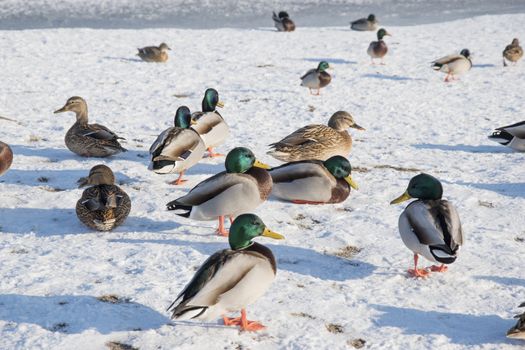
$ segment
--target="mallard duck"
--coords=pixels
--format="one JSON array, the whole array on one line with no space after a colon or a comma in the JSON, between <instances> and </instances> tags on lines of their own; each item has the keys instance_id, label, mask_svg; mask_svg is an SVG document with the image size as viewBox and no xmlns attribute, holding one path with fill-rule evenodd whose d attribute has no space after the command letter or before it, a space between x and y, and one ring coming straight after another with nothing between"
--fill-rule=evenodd
<instances>
[{"instance_id":1,"label":"mallard duck","mask_svg":"<svg viewBox=\"0 0 525 350\"><path fill-rule=\"evenodd\" d=\"M0 176L6 172L10 167L12 163L13 157L13 153L11 149L8 144L5 143L0 141Z\"/></svg>"},{"instance_id":2,"label":"mallard duck","mask_svg":"<svg viewBox=\"0 0 525 350\"><path fill-rule=\"evenodd\" d=\"M124 139L119 137L107 128L99 124L88 124L88 114L87 105L84 99L77 96L70 97L64 106L53 112L56 114L70 111L76 113L76 121L66 134L65 139L65 143L68 149L81 156L88 157L108 157L127 150L120 145L118 139Z\"/></svg>"},{"instance_id":3,"label":"mallard duck","mask_svg":"<svg viewBox=\"0 0 525 350\"><path fill-rule=\"evenodd\" d=\"M105 165L100 164L95 166L91 169L87 178L82 178L78 181L80 189L87 185L92 185L84 191L76 206L76 213L80 221L90 228L100 231L109 231L123 223L130 211L131 207L131 202L129 197L119 186L115 185L115 177L111 169Z\"/></svg>"},{"instance_id":4,"label":"mallard duck","mask_svg":"<svg viewBox=\"0 0 525 350\"><path fill-rule=\"evenodd\" d=\"M317 91L316 95L320 95L320 89L327 86L331 81L331 76L326 70L330 68L329 63L325 61L321 61L316 69L311 69L304 74L301 78L301 86L309 88L310 94L313 94L311 89L316 89Z\"/></svg>"},{"instance_id":5,"label":"mallard duck","mask_svg":"<svg viewBox=\"0 0 525 350\"><path fill-rule=\"evenodd\" d=\"M139 50L137 54L144 62L163 62L167 61L168 57L167 50L171 50L166 43L161 43L158 47L154 46L150 46L136 49Z\"/></svg>"},{"instance_id":6,"label":"mallard duck","mask_svg":"<svg viewBox=\"0 0 525 350\"><path fill-rule=\"evenodd\" d=\"M433 265L430 269L437 272L445 272L447 268L446 264L451 264L456 260L458 251L464 240L459 216L455 207L449 201L442 199L443 188L439 180L430 175L422 173L412 178L409 183L407 190L399 197L393 200L390 204L396 204L413 198L417 199L409 204L401 214L399 220L399 231L403 242L414 254L414 269L409 269L408 273L415 277L425 277L430 273L425 269L417 269L418 254L435 263L441 263L440 267Z\"/></svg>"},{"instance_id":7,"label":"mallard duck","mask_svg":"<svg viewBox=\"0 0 525 350\"><path fill-rule=\"evenodd\" d=\"M518 319L518 320L515 326L508 330L507 335L508 338L525 340L525 312L523 313L514 317ZM525 302L521 304L520 303L519 307L525 307Z\"/></svg>"},{"instance_id":8,"label":"mallard duck","mask_svg":"<svg viewBox=\"0 0 525 350\"><path fill-rule=\"evenodd\" d=\"M288 13L284 11L278 12L278 16L274 11L273 13L273 18L274 24L278 31L291 32L295 30L295 26L294 22L290 19Z\"/></svg>"},{"instance_id":9,"label":"mallard duck","mask_svg":"<svg viewBox=\"0 0 525 350\"><path fill-rule=\"evenodd\" d=\"M229 127L221 115L216 111L216 107L224 108L224 104L219 99L219 95L216 89L208 88L205 92L202 102L202 112L193 112L192 117L196 124L191 127L200 134L206 146L209 158L210 157L222 156L222 154L213 152L213 147L220 145L229 137Z\"/></svg>"},{"instance_id":10,"label":"mallard duck","mask_svg":"<svg viewBox=\"0 0 525 350\"><path fill-rule=\"evenodd\" d=\"M386 44L383 40L384 36L391 36L391 34L387 32L384 28L380 28L377 33L377 37L378 41L372 41L369 45L367 52L371 59L371 64L375 64L374 59L378 58L382 60L380 64L384 64L383 59L388 52L388 48Z\"/></svg>"},{"instance_id":11,"label":"mallard duck","mask_svg":"<svg viewBox=\"0 0 525 350\"><path fill-rule=\"evenodd\" d=\"M447 74L444 81L449 83L450 79L455 79L455 75L463 74L471 69L472 63L469 49L463 49L459 55L449 55L432 62L432 67L434 70L443 72Z\"/></svg>"},{"instance_id":12,"label":"mallard duck","mask_svg":"<svg viewBox=\"0 0 525 350\"><path fill-rule=\"evenodd\" d=\"M284 162L290 162L315 159L324 161L333 156L338 155L345 157L349 155L352 145L352 139L350 135L347 131L348 128L354 128L360 130L365 130L364 128L356 124L349 112L339 111L332 115L328 122L328 126L315 124L306 126L295 131L278 142L269 145L271 150L266 153L273 157Z\"/></svg>"},{"instance_id":13,"label":"mallard duck","mask_svg":"<svg viewBox=\"0 0 525 350\"><path fill-rule=\"evenodd\" d=\"M187 180L182 180L183 172L196 164L203 156L206 149L203 141L197 132L189 127L193 122L189 108L185 106L181 106L177 110L174 121L175 127L168 128L160 134L150 148L151 161L148 169L160 174L180 173L179 178L169 184L179 185Z\"/></svg>"},{"instance_id":14,"label":"mallard duck","mask_svg":"<svg viewBox=\"0 0 525 350\"><path fill-rule=\"evenodd\" d=\"M351 24L351 28L352 30L361 31L373 31L377 30L378 22L374 14L370 14L367 18L362 18L357 20L350 23Z\"/></svg>"},{"instance_id":15,"label":"mallard duck","mask_svg":"<svg viewBox=\"0 0 525 350\"><path fill-rule=\"evenodd\" d=\"M344 157L336 155L325 161L313 160L309 160L287 163L281 166L268 170L273 180L272 194L280 199L298 204L313 204L336 203L342 202L349 196L351 187L357 190L358 186L353 180L351 176L351 166L348 160Z\"/></svg>"},{"instance_id":16,"label":"mallard duck","mask_svg":"<svg viewBox=\"0 0 525 350\"><path fill-rule=\"evenodd\" d=\"M505 146L507 146L517 151L525 152L525 121L497 128L488 138L493 141L497 142Z\"/></svg>"},{"instance_id":17,"label":"mallard duck","mask_svg":"<svg viewBox=\"0 0 525 350\"><path fill-rule=\"evenodd\" d=\"M519 44L519 40L516 38L514 38L511 44L506 46L503 52L503 66L507 66L506 60L507 60L515 64L517 63L517 61L523 57L523 50L521 46Z\"/></svg>"},{"instance_id":18,"label":"mallard duck","mask_svg":"<svg viewBox=\"0 0 525 350\"><path fill-rule=\"evenodd\" d=\"M254 321L248 321L246 315L246 307L260 298L270 286L276 276L276 260L270 249L251 240L257 237L263 236L275 239L284 239L283 236L268 229L261 219L255 214L243 214L236 218L231 226L229 238L230 249L221 250L210 256L197 271L189 283L182 291L168 308L172 315L172 319L193 319L212 320L222 315L225 325L240 325L242 331L255 331L265 328L261 323ZM228 318L224 314L241 310L241 318Z\"/></svg>"},{"instance_id":19,"label":"mallard duck","mask_svg":"<svg viewBox=\"0 0 525 350\"><path fill-rule=\"evenodd\" d=\"M236 147L229 152L225 160L226 171L217 174L205 180L197 185L186 195L168 203L167 206L168 210L175 210L177 215L195 220L206 221L219 219L218 235L228 236L228 232L224 228L224 216L230 216L230 222L232 217L251 211L268 199L272 186L272 178L266 169L270 167L258 161L249 149L242 147Z\"/></svg>"}]
</instances>

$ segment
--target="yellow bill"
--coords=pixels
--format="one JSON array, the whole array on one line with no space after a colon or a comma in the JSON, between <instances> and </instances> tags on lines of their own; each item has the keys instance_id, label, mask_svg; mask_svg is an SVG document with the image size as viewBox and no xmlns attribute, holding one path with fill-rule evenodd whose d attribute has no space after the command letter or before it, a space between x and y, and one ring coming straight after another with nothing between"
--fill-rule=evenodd
<instances>
[{"instance_id":1,"label":"yellow bill","mask_svg":"<svg viewBox=\"0 0 525 350\"><path fill-rule=\"evenodd\" d=\"M190 124L193 125L197 124L198 122L193 119L191 119Z\"/></svg>"},{"instance_id":2,"label":"yellow bill","mask_svg":"<svg viewBox=\"0 0 525 350\"><path fill-rule=\"evenodd\" d=\"M222 101L218 101L217 103L217 107L222 108L224 107L224 103Z\"/></svg>"},{"instance_id":3,"label":"yellow bill","mask_svg":"<svg viewBox=\"0 0 525 350\"><path fill-rule=\"evenodd\" d=\"M403 202L412 198L408 193L408 191L405 191L402 195L395 199L390 202L390 204L397 204Z\"/></svg>"},{"instance_id":4,"label":"yellow bill","mask_svg":"<svg viewBox=\"0 0 525 350\"><path fill-rule=\"evenodd\" d=\"M353 180L351 176L350 175L344 178L347 183L353 188L356 190L358 190L359 189L357 183Z\"/></svg>"},{"instance_id":5,"label":"yellow bill","mask_svg":"<svg viewBox=\"0 0 525 350\"><path fill-rule=\"evenodd\" d=\"M257 160L256 159L253 166L264 169L269 169L272 168L268 165Z\"/></svg>"},{"instance_id":6,"label":"yellow bill","mask_svg":"<svg viewBox=\"0 0 525 350\"><path fill-rule=\"evenodd\" d=\"M267 228L265 228L263 234L262 232L262 236L269 237L275 239L283 239L286 238L282 235L278 233L274 232Z\"/></svg>"}]
</instances>

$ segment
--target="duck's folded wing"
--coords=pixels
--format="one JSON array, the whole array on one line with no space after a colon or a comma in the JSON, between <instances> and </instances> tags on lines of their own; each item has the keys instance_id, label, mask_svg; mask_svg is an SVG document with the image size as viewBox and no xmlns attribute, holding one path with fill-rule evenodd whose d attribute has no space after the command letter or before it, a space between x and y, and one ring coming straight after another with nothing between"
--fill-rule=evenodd
<instances>
[{"instance_id":1,"label":"duck's folded wing","mask_svg":"<svg viewBox=\"0 0 525 350\"><path fill-rule=\"evenodd\" d=\"M316 71L316 69L311 69L307 71L304 75L299 78L302 79L303 79L310 74L314 74Z\"/></svg>"},{"instance_id":2,"label":"duck's folded wing","mask_svg":"<svg viewBox=\"0 0 525 350\"><path fill-rule=\"evenodd\" d=\"M428 245L444 245L445 243L443 232L441 230L435 216L435 210L429 210L430 208L422 201L415 201L408 206L405 210L405 213L412 229L421 244Z\"/></svg>"},{"instance_id":3,"label":"duck's folded wing","mask_svg":"<svg viewBox=\"0 0 525 350\"><path fill-rule=\"evenodd\" d=\"M218 112L209 112L205 113L201 112L194 112L192 115L192 119L198 123L191 127L199 133L199 134L204 135L210 132L214 127L223 122L223 119Z\"/></svg>"},{"instance_id":4,"label":"duck's folded wing","mask_svg":"<svg viewBox=\"0 0 525 350\"><path fill-rule=\"evenodd\" d=\"M187 130L178 128L174 128L165 138L164 143L156 149L156 150L153 154L153 161L166 160L172 160L174 161L187 159L198 144L199 144L200 138L197 133L191 130Z\"/></svg>"},{"instance_id":5,"label":"duck's folded wing","mask_svg":"<svg viewBox=\"0 0 525 350\"><path fill-rule=\"evenodd\" d=\"M120 138L113 132L111 131L106 127L98 124L90 124L83 134L83 136L85 136L95 138L101 140L112 140Z\"/></svg>"},{"instance_id":6,"label":"duck's folded wing","mask_svg":"<svg viewBox=\"0 0 525 350\"><path fill-rule=\"evenodd\" d=\"M313 142L317 142L319 134L321 130L320 125L309 125L299 129L276 143L270 144L270 146L283 145L292 146L303 145L307 143Z\"/></svg>"},{"instance_id":7,"label":"duck's folded wing","mask_svg":"<svg viewBox=\"0 0 525 350\"><path fill-rule=\"evenodd\" d=\"M497 128L496 130L502 130L506 131L512 135L517 137L520 138L525 138L525 121L524 121L513 124Z\"/></svg>"},{"instance_id":8,"label":"duck's folded wing","mask_svg":"<svg viewBox=\"0 0 525 350\"><path fill-rule=\"evenodd\" d=\"M454 205L446 200L441 200L438 208L439 212L438 216L438 220L440 220L443 227L444 239L446 244L454 251L458 248L456 247L463 245L463 234L462 227L458 213Z\"/></svg>"},{"instance_id":9,"label":"duck's folded wing","mask_svg":"<svg viewBox=\"0 0 525 350\"><path fill-rule=\"evenodd\" d=\"M445 56L436 60L431 63L435 64L442 65L450 64L453 62L464 58L464 56L453 54L455 55L451 55Z\"/></svg>"},{"instance_id":10,"label":"duck's folded wing","mask_svg":"<svg viewBox=\"0 0 525 350\"><path fill-rule=\"evenodd\" d=\"M158 154L160 154L160 150L164 145L168 136L172 130L174 128L172 127L165 130L160 134L159 135L151 146L149 150L149 153L153 155Z\"/></svg>"},{"instance_id":11,"label":"duck's folded wing","mask_svg":"<svg viewBox=\"0 0 525 350\"><path fill-rule=\"evenodd\" d=\"M289 163L271 169L269 172L273 179L274 183L286 183L305 178L320 177L324 176L326 173L321 161L313 160L306 161L301 161Z\"/></svg>"},{"instance_id":12,"label":"duck's folded wing","mask_svg":"<svg viewBox=\"0 0 525 350\"><path fill-rule=\"evenodd\" d=\"M139 52L142 54L150 56L151 55L159 55L161 51L160 49L154 46L148 46L150 47L146 47L139 49Z\"/></svg>"}]
</instances>

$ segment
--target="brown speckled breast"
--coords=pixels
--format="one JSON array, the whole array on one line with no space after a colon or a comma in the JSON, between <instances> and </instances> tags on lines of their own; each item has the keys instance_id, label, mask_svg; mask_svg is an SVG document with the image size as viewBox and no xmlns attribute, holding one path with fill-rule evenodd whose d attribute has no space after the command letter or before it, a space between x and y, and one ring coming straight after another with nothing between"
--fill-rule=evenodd
<instances>
[{"instance_id":1,"label":"brown speckled breast","mask_svg":"<svg viewBox=\"0 0 525 350\"><path fill-rule=\"evenodd\" d=\"M1 175L7 171L10 167L12 163L13 158L13 154L11 148L6 144L0 141L0 175Z\"/></svg>"},{"instance_id":2,"label":"brown speckled breast","mask_svg":"<svg viewBox=\"0 0 525 350\"><path fill-rule=\"evenodd\" d=\"M347 199L350 193L351 189L348 183L343 179L337 179L337 183L336 185L332 190L332 195L328 203L340 203Z\"/></svg>"},{"instance_id":3,"label":"brown speckled breast","mask_svg":"<svg viewBox=\"0 0 525 350\"><path fill-rule=\"evenodd\" d=\"M387 53L388 52L388 48L386 44L383 40L378 41L380 42L376 42L373 48L373 52L375 56L376 57L380 58L384 57Z\"/></svg>"},{"instance_id":4,"label":"brown speckled breast","mask_svg":"<svg viewBox=\"0 0 525 350\"><path fill-rule=\"evenodd\" d=\"M326 86L331 82L331 78L330 74L324 71L319 74L320 86L320 88L322 88Z\"/></svg>"},{"instance_id":5,"label":"brown speckled breast","mask_svg":"<svg viewBox=\"0 0 525 350\"><path fill-rule=\"evenodd\" d=\"M266 201L271 193L273 182L272 178L268 171L264 169L256 167L253 167L245 173L255 178L258 184L260 195L262 201Z\"/></svg>"}]
</instances>

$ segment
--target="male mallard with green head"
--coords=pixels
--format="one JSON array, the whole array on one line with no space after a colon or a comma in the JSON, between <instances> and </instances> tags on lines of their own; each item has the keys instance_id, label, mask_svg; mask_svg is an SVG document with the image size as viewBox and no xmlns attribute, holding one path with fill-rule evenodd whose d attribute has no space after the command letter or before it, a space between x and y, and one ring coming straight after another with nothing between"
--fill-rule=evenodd
<instances>
[{"instance_id":1,"label":"male mallard with green head","mask_svg":"<svg viewBox=\"0 0 525 350\"><path fill-rule=\"evenodd\" d=\"M349 161L344 157L336 155L324 161L314 160L307 160L287 163L283 165L269 170L271 176L273 181L272 194L281 200L290 201L297 204L314 204L337 203L343 202L350 195L350 188L358 189L357 184L353 180L351 176L351 166Z\"/></svg>"},{"instance_id":2,"label":"male mallard with green head","mask_svg":"<svg viewBox=\"0 0 525 350\"><path fill-rule=\"evenodd\" d=\"M451 264L456 260L458 251L464 240L461 223L455 206L447 200L442 199L443 189L439 180L430 175L422 173L412 178L409 183L407 190L389 204L396 204L413 198L417 199L407 206L400 216L399 221L399 231L403 242L414 254L414 269L409 269L408 273L415 277L426 277L430 273L425 269L417 269L418 255L421 255L431 262L440 263L440 267L433 265L430 269L437 272L445 272L447 268L446 264Z\"/></svg>"},{"instance_id":3,"label":"male mallard with green head","mask_svg":"<svg viewBox=\"0 0 525 350\"><path fill-rule=\"evenodd\" d=\"M119 137L107 128L99 124L88 124L88 114L87 105L84 99L77 96L70 97L64 106L53 112L56 114L70 111L76 113L76 121L66 134L65 139L65 143L68 149L81 156L88 157L108 157L126 151L120 144L118 139L124 139Z\"/></svg>"},{"instance_id":4,"label":"male mallard with green head","mask_svg":"<svg viewBox=\"0 0 525 350\"><path fill-rule=\"evenodd\" d=\"M463 49L459 55L449 55L432 62L432 67L434 70L443 72L447 74L444 81L449 82L451 78L452 80L456 79L456 75L462 74L470 70L472 66L471 55L469 49Z\"/></svg>"},{"instance_id":5,"label":"male mallard with green head","mask_svg":"<svg viewBox=\"0 0 525 350\"><path fill-rule=\"evenodd\" d=\"M519 39L515 38L514 38L511 44L506 46L503 52L503 65L507 67L506 59L514 64L517 64L517 61L523 57L523 50L519 43Z\"/></svg>"},{"instance_id":6,"label":"male mallard with green head","mask_svg":"<svg viewBox=\"0 0 525 350\"><path fill-rule=\"evenodd\" d=\"M316 96L320 94L320 89L327 86L331 81L331 76L326 70L330 68L329 63L325 61L321 61L316 69L311 69L304 74L301 78L301 86L308 87L311 95L312 93L312 88L317 90Z\"/></svg>"},{"instance_id":7,"label":"male mallard with green head","mask_svg":"<svg viewBox=\"0 0 525 350\"><path fill-rule=\"evenodd\" d=\"M180 173L179 178L169 184L178 185L187 180L182 180L183 172L196 164L203 156L206 149L203 141L197 132L190 127L193 122L189 107L182 106L177 109L174 122L175 126L167 129L160 134L150 148L151 161L148 169L160 174Z\"/></svg>"},{"instance_id":8,"label":"male mallard with green head","mask_svg":"<svg viewBox=\"0 0 525 350\"><path fill-rule=\"evenodd\" d=\"M197 185L186 195L170 202L167 205L168 210L174 210L177 215L195 220L206 221L219 219L218 235L228 236L228 232L224 228L224 216L235 217L243 213L251 211L268 199L272 188L272 178L266 169L270 167L258 161L249 149L242 147L236 147L229 152L225 160L226 171L217 174L205 180Z\"/></svg>"},{"instance_id":9,"label":"male mallard with green head","mask_svg":"<svg viewBox=\"0 0 525 350\"><path fill-rule=\"evenodd\" d=\"M378 22L374 14L370 14L367 18L362 18L357 20L350 23L351 24L351 28L352 30L361 31L373 31L377 30Z\"/></svg>"},{"instance_id":10,"label":"male mallard with green head","mask_svg":"<svg viewBox=\"0 0 525 350\"><path fill-rule=\"evenodd\" d=\"M208 88L205 92L202 102L202 112L195 112L191 115L196 124L191 127L198 132L206 145L209 157L223 156L222 154L213 152L213 148L222 144L228 137L230 132L229 127L223 118L216 109L216 107L224 108L224 103L220 101L218 91L212 88Z\"/></svg>"},{"instance_id":11,"label":"male mallard with green head","mask_svg":"<svg viewBox=\"0 0 525 350\"><path fill-rule=\"evenodd\" d=\"M290 18L287 12L283 11L279 11L278 16L274 11L272 19L273 17L274 24L278 31L289 32L291 32L295 30L295 25L293 21Z\"/></svg>"},{"instance_id":12,"label":"male mallard with green head","mask_svg":"<svg viewBox=\"0 0 525 350\"><path fill-rule=\"evenodd\" d=\"M8 144L5 143L0 141L0 176L6 172L10 167L12 163L13 159L13 153L11 149Z\"/></svg>"},{"instance_id":13,"label":"male mallard with green head","mask_svg":"<svg viewBox=\"0 0 525 350\"><path fill-rule=\"evenodd\" d=\"M167 50L171 50L166 43L162 43L158 46L150 46L136 49L139 50L137 54L144 62L163 62L167 61L168 57Z\"/></svg>"},{"instance_id":14,"label":"male mallard with green head","mask_svg":"<svg viewBox=\"0 0 525 350\"><path fill-rule=\"evenodd\" d=\"M347 130L349 128L354 128L358 130L366 130L357 124L348 112L342 111L338 111L332 115L328 122L328 126L316 124L306 126L297 130L279 141L268 146L272 149L266 153L273 157L284 162L289 162L315 159L324 161L333 156L339 155L347 158L352 147L352 139Z\"/></svg>"},{"instance_id":15,"label":"male mallard with green head","mask_svg":"<svg viewBox=\"0 0 525 350\"><path fill-rule=\"evenodd\" d=\"M109 231L123 223L129 214L131 207L131 202L129 197L119 186L115 185L115 177L111 169L105 165L97 165L91 169L87 178L83 178L79 180L79 188L89 185L91 186L84 191L76 206L76 213L80 221L90 228L100 231Z\"/></svg>"},{"instance_id":16,"label":"male mallard with green head","mask_svg":"<svg viewBox=\"0 0 525 350\"><path fill-rule=\"evenodd\" d=\"M380 64L384 65L383 58L388 53L388 48L386 44L383 39L386 36L392 36L384 28L380 28L377 33L377 37L378 41L372 41L369 46L367 50L368 55L371 57L371 64L375 64L374 59L378 58L378 59L382 60Z\"/></svg>"},{"instance_id":17,"label":"male mallard with green head","mask_svg":"<svg viewBox=\"0 0 525 350\"><path fill-rule=\"evenodd\" d=\"M257 237L262 236L277 239L283 239L283 236L268 229L261 219L253 214L243 214L236 218L232 224L230 231L229 240L230 249L221 250L210 256L197 271L189 283L182 291L168 308L172 315L172 319L193 319L212 320L222 315L225 326L239 325L242 331L255 331L265 328L260 322L246 320L246 308L260 298L267 290L275 278L276 272L276 260L270 249L251 240ZM235 312L241 310L241 318L229 318L224 315L229 312Z\"/></svg>"}]
</instances>

